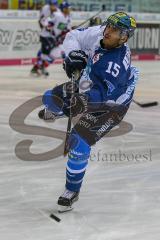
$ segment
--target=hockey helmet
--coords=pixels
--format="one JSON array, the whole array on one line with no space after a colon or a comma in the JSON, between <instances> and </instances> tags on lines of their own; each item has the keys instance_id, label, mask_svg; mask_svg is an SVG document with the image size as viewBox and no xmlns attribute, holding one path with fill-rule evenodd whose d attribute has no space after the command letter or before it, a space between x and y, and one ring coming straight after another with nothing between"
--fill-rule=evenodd
<instances>
[{"instance_id":1,"label":"hockey helmet","mask_svg":"<svg viewBox=\"0 0 160 240\"><path fill-rule=\"evenodd\" d=\"M62 11L65 9L70 8L72 6L67 2L66 1L62 2L59 6L59 7L61 10Z\"/></svg>"},{"instance_id":2,"label":"hockey helmet","mask_svg":"<svg viewBox=\"0 0 160 240\"><path fill-rule=\"evenodd\" d=\"M129 38L133 36L134 34L135 28L136 30L136 21L135 19L124 12L118 12L114 14L109 17L108 18L107 20L103 22L102 26L106 26L110 24L114 27L120 29L121 33L121 34L125 34L128 35Z\"/></svg>"},{"instance_id":3,"label":"hockey helmet","mask_svg":"<svg viewBox=\"0 0 160 240\"><path fill-rule=\"evenodd\" d=\"M57 6L58 5L58 1L56 0L49 0L48 4L49 2L49 5L56 5Z\"/></svg>"}]
</instances>

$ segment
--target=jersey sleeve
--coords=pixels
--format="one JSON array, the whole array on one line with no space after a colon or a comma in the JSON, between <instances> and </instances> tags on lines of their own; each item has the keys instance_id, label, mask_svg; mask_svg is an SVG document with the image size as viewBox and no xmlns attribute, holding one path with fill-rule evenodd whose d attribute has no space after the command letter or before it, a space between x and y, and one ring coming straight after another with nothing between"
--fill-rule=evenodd
<instances>
[{"instance_id":1,"label":"jersey sleeve","mask_svg":"<svg viewBox=\"0 0 160 240\"><path fill-rule=\"evenodd\" d=\"M44 15L44 7L40 10L39 19L40 20L43 16L44 18L45 13Z\"/></svg>"},{"instance_id":2,"label":"jersey sleeve","mask_svg":"<svg viewBox=\"0 0 160 240\"><path fill-rule=\"evenodd\" d=\"M118 104L128 105L132 100L135 88L135 86L138 80L139 76L139 72L137 68L132 66L131 67L131 73L126 88L121 91L119 91L118 95L116 92L115 94L113 93L110 99L107 100L108 104L110 102Z\"/></svg>"},{"instance_id":3,"label":"jersey sleeve","mask_svg":"<svg viewBox=\"0 0 160 240\"><path fill-rule=\"evenodd\" d=\"M38 23L39 21L40 28L43 28L44 26L45 15L45 11L44 6L40 11L39 19Z\"/></svg>"},{"instance_id":4,"label":"jersey sleeve","mask_svg":"<svg viewBox=\"0 0 160 240\"><path fill-rule=\"evenodd\" d=\"M39 23L41 27L46 27L46 18L49 16L47 15L48 11L46 4L41 10L40 13L39 19Z\"/></svg>"},{"instance_id":5,"label":"jersey sleeve","mask_svg":"<svg viewBox=\"0 0 160 240\"><path fill-rule=\"evenodd\" d=\"M44 18L49 17L50 13L49 7L50 6L47 5L43 6L43 7L40 11L39 19L43 19L41 18L46 17Z\"/></svg>"},{"instance_id":6,"label":"jersey sleeve","mask_svg":"<svg viewBox=\"0 0 160 240\"><path fill-rule=\"evenodd\" d=\"M97 27L82 28L70 31L66 36L66 37L63 43L64 50L66 55L67 55L73 50L80 50L85 51L94 44L97 39L97 34L100 30L100 26L95 26Z\"/></svg>"}]
</instances>

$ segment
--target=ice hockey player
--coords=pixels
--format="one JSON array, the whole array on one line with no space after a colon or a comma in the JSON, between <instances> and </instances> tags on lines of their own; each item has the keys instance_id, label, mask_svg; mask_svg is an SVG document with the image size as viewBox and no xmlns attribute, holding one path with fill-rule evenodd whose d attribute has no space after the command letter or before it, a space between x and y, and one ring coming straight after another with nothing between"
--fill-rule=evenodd
<instances>
[{"instance_id":1,"label":"ice hockey player","mask_svg":"<svg viewBox=\"0 0 160 240\"><path fill-rule=\"evenodd\" d=\"M49 4L44 5L40 12L39 23L41 29L42 29L44 24L43 25L43 21L49 17L52 18L54 17L54 13L58 11L59 11L58 4L57 0L51 0L47 3Z\"/></svg>"},{"instance_id":2,"label":"ice hockey player","mask_svg":"<svg viewBox=\"0 0 160 240\"><path fill-rule=\"evenodd\" d=\"M75 83L75 94L71 97L71 82L65 83L47 91L43 96L43 104L47 107L39 112L39 117L44 120L53 119L63 114L75 116L80 113L80 118L72 129L68 143L68 160L66 170L66 182L64 191L58 200L59 212L71 210L74 202L78 200L81 187L90 155L91 147L114 127L121 122L127 111L132 100L136 82L138 79L138 71L135 67L131 66L131 55L130 50L127 44L128 39L133 36L136 28L136 22L134 18L123 12L119 12L110 16L101 26L97 26L74 30L68 33L63 43L66 55L64 62L64 69L68 77L72 78L77 70L81 73L81 78ZM84 81L91 83L87 89L84 88Z\"/></svg>"},{"instance_id":3,"label":"ice hockey player","mask_svg":"<svg viewBox=\"0 0 160 240\"><path fill-rule=\"evenodd\" d=\"M45 5L41 12L40 22L41 30L42 28L40 35L41 49L38 53L37 56L37 60L34 66L31 71L32 74L38 74L38 75L42 74L48 76L49 74L46 69L53 62L55 58L62 57L64 54L64 52L61 45L62 45L64 39L67 32L71 30L70 13L70 6L68 3L64 2L60 5L60 11L58 8L57 2L56 0L52 0L51 2L50 0L50 7L49 9L49 5Z\"/></svg>"},{"instance_id":4,"label":"ice hockey player","mask_svg":"<svg viewBox=\"0 0 160 240\"><path fill-rule=\"evenodd\" d=\"M56 46L51 52L50 55L52 59L57 58L64 58L65 56L64 50L62 45L66 35L72 29L71 22L70 9L70 4L67 2L63 2L59 5L60 11L61 9L61 14L57 13L54 15L56 15L56 19L54 28L54 32L56 37L57 48Z\"/></svg>"}]
</instances>

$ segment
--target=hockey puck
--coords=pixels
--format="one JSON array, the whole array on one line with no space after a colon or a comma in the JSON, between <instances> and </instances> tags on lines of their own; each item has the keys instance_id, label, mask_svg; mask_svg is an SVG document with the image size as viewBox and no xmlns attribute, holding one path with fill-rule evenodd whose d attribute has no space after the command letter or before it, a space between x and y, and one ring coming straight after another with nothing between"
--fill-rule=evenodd
<instances>
[{"instance_id":1,"label":"hockey puck","mask_svg":"<svg viewBox=\"0 0 160 240\"><path fill-rule=\"evenodd\" d=\"M60 222L62 220L53 214L51 214L50 217L51 218L58 222Z\"/></svg>"}]
</instances>

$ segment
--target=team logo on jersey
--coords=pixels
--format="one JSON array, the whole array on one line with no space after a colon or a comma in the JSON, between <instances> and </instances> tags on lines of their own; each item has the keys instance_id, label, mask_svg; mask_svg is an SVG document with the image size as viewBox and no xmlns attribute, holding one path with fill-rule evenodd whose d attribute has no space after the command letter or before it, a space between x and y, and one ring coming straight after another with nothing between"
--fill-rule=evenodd
<instances>
[{"instance_id":1,"label":"team logo on jersey","mask_svg":"<svg viewBox=\"0 0 160 240\"><path fill-rule=\"evenodd\" d=\"M97 62L98 60L99 62L100 57L104 54L101 53L97 53L99 54L95 54L93 58L93 64Z\"/></svg>"},{"instance_id":2,"label":"team logo on jersey","mask_svg":"<svg viewBox=\"0 0 160 240\"><path fill-rule=\"evenodd\" d=\"M67 28L67 24L62 22L60 22L57 27L57 29L62 30L62 31Z\"/></svg>"},{"instance_id":3,"label":"team logo on jersey","mask_svg":"<svg viewBox=\"0 0 160 240\"><path fill-rule=\"evenodd\" d=\"M83 27L85 28L77 28L78 31L84 31L89 28L87 27Z\"/></svg>"},{"instance_id":4,"label":"team logo on jersey","mask_svg":"<svg viewBox=\"0 0 160 240\"><path fill-rule=\"evenodd\" d=\"M108 89L107 93L109 97L111 95L115 88L115 87L111 82L106 79L103 81L106 82Z\"/></svg>"}]
</instances>

